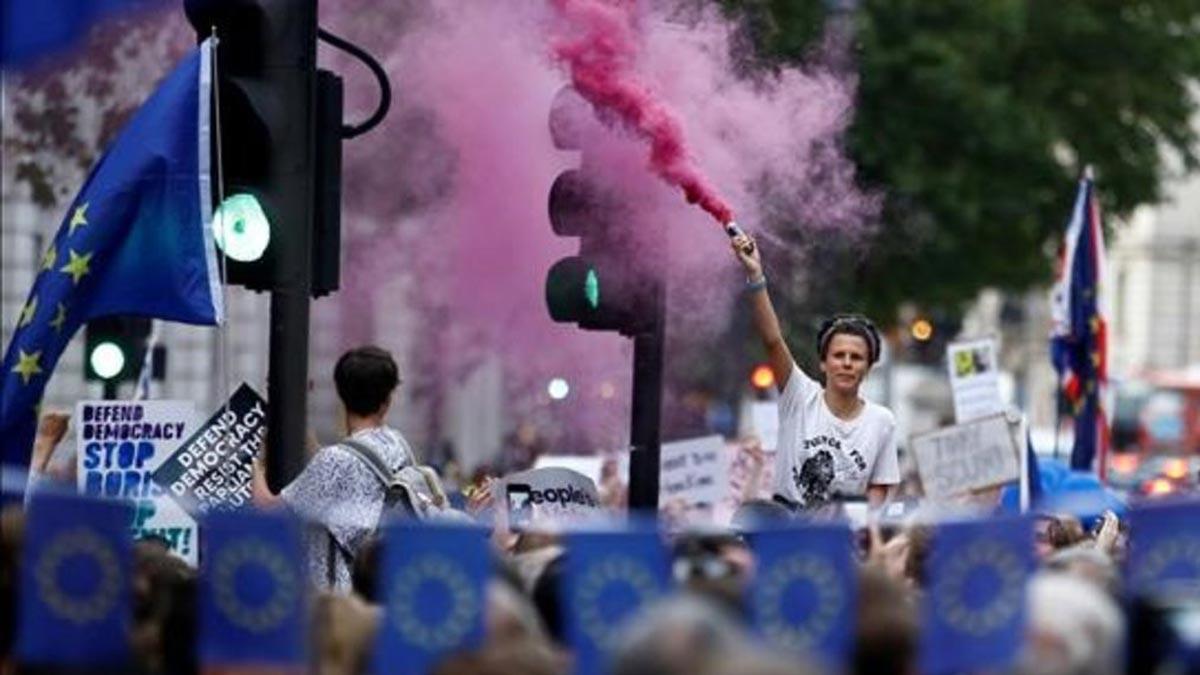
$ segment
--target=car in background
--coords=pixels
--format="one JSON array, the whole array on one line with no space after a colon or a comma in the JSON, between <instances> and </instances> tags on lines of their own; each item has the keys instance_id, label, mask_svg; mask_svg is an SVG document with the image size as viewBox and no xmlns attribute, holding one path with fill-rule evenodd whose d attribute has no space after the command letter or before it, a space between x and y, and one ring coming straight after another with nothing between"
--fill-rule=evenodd
<instances>
[{"instance_id":1,"label":"car in background","mask_svg":"<svg viewBox=\"0 0 1200 675\"><path fill-rule=\"evenodd\" d=\"M1190 492L1200 492L1200 365L1177 371L1151 371L1133 379L1122 381L1117 385L1112 433L1113 449L1109 459L1108 478L1111 486L1128 494L1146 497L1158 497Z\"/></svg>"}]
</instances>

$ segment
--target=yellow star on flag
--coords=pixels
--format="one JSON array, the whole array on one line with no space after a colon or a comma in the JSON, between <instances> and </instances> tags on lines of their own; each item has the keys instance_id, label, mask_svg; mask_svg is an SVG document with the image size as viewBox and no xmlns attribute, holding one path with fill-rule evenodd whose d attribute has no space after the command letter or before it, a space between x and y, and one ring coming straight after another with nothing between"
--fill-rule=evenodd
<instances>
[{"instance_id":1,"label":"yellow star on flag","mask_svg":"<svg viewBox=\"0 0 1200 675\"><path fill-rule=\"evenodd\" d=\"M77 254L73 249L68 249L70 259L67 265L61 268L61 271L71 276L75 284L78 284L82 277L90 272L89 267L90 260L93 254L89 253L82 255Z\"/></svg>"},{"instance_id":2,"label":"yellow star on flag","mask_svg":"<svg viewBox=\"0 0 1200 675\"><path fill-rule=\"evenodd\" d=\"M79 227L88 224L86 212L89 204L88 203L84 203L75 209L69 224L69 235L73 235L74 231Z\"/></svg>"},{"instance_id":3,"label":"yellow star on flag","mask_svg":"<svg viewBox=\"0 0 1200 675\"><path fill-rule=\"evenodd\" d=\"M66 306L62 303L58 303L55 318L49 322L49 325L57 331L61 331L65 323L66 317Z\"/></svg>"},{"instance_id":4,"label":"yellow star on flag","mask_svg":"<svg viewBox=\"0 0 1200 675\"><path fill-rule=\"evenodd\" d=\"M23 383L27 385L32 377L43 372L38 362L42 352L39 350L30 354L22 350L18 350L19 352L17 365L13 367L13 371L21 376Z\"/></svg>"},{"instance_id":5,"label":"yellow star on flag","mask_svg":"<svg viewBox=\"0 0 1200 675\"><path fill-rule=\"evenodd\" d=\"M43 255L41 269L44 270L53 270L55 264L57 260L57 255L55 246L52 242Z\"/></svg>"},{"instance_id":6,"label":"yellow star on flag","mask_svg":"<svg viewBox=\"0 0 1200 675\"><path fill-rule=\"evenodd\" d=\"M31 297L21 312L17 325L18 329L28 325L31 323L36 313L37 303L37 297Z\"/></svg>"}]
</instances>

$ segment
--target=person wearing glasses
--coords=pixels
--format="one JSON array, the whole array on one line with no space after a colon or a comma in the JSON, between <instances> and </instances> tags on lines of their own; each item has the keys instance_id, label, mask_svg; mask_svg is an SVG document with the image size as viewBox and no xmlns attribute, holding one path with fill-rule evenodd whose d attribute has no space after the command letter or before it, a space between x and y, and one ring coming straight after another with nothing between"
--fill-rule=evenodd
<instances>
[{"instance_id":1,"label":"person wearing glasses","mask_svg":"<svg viewBox=\"0 0 1200 675\"><path fill-rule=\"evenodd\" d=\"M768 362L779 388L779 433L775 467L775 500L794 511L823 511L838 507L840 501L866 498L872 508L882 505L891 487L900 482L895 419L890 409L861 397L860 386L880 355L881 337L871 321L861 315L842 314L825 321L817 334L817 348L824 387L799 369L784 339L780 324L769 296L758 245L748 235L740 234L732 238L733 251L747 272L747 292L756 329L768 353Z\"/></svg>"}]
</instances>

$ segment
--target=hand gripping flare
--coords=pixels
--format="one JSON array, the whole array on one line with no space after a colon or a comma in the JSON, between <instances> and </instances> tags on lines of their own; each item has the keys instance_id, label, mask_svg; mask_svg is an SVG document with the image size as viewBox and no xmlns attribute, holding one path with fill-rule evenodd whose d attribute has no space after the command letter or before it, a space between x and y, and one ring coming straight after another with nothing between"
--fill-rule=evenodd
<instances>
[{"instance_id":1,"label":"hand gripping flare","mask_svg":"<svg viewBox=\"0 0 1200 675\"><path fill-rule=\"evenodd\" d=\"M728 236L732 239L745 234L745 233L736 222L731 220L723 225ZM750 241L742 248L742 252L747 255L753 253L755 246L754 241Z\"/></svg>"}]
</instances>

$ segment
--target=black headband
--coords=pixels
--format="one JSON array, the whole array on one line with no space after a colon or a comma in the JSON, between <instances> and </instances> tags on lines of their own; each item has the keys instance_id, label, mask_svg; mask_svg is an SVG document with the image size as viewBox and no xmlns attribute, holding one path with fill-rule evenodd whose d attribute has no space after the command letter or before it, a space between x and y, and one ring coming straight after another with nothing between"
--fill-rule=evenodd
<instances>
[{"instance_id":1,"label":"black headband","mask_svg":"<svg viewBox=\"0 0 1200 675\"><path fill-rule=\"evenodd\" d=\"M818 355L823 359L832 336L840 332L845 332L865 337L869 350L869 363L873 365L880 358L881 344L881 339L878 331L872 322L864 316L855 314L838 314L824 321L818 330L817 341ZM844 331L838 329L851 329Z\"/></svg>"}]
</instances>

